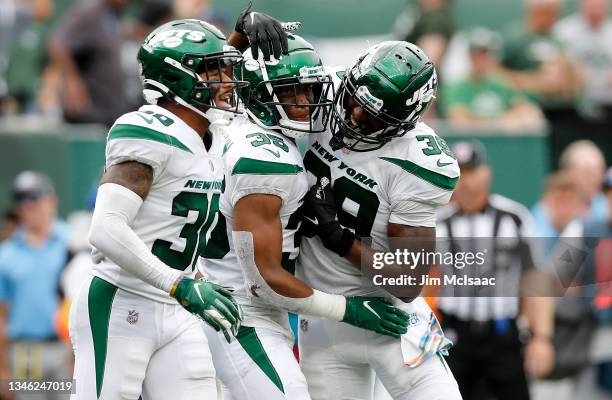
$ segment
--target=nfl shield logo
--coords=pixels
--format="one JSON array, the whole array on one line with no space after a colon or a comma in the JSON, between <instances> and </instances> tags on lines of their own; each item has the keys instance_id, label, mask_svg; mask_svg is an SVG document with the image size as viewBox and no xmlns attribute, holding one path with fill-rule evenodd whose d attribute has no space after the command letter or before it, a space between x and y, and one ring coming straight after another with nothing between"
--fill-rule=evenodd
<instances>
[{"instance_id":1,"label":"nfl shield logo","mask_svg":"<svg viewBox=\"0 0 612 400\"><path fill-rule=\"evenodd\" d=\"M304 332L306 332L308 329L308 320L302 319L300 321L300 329Z\"/></svg>"},{"instance_id":2,"label":"nfl shield logo","mask_svg":"<svg viewBox=\"0 0 612 400\"><path fill-rule=\"evenodd\" d=\"M139 313L134 310L129 310L128 313L128 315L126 319L129 324L133 324L137 323L139 317Z\"/></svg>"}]
</instances>

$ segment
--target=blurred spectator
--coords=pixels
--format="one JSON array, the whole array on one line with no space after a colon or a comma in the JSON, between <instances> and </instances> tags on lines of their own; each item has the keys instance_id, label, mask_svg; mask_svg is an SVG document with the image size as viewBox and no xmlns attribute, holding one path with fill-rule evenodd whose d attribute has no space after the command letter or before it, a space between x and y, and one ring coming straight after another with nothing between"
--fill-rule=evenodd
<instances>
[{"instance_id":1,"label":"blurred spectator","mask_svg":"<svg viewBox=\"0 0 612 400\"><path fill-rule=\"evenodd\" d=\"M565 149L561 155L559 163L560 168L567 171L574 176L576 180L580 185L588 201L589 207L584 217L588 220L603 221L607 220L609 214L605 197L601 190L606 167L604 155L601 151L593 142L585 140L581 140L571 144Z\"/></svg>"},{"instance_id":2,"label":"blurred spectator","mask_svg":"<svg viewBox=\"0 0 612 400\"><path fill-rule=\"evenodd\" d=\"M60 274L66 263L69 256L68 246L70 235L66 224L56 219L57 203L54 189L48 177L36 172L26 171L19 174L14 181L13 194L20 225L13 235L0 245L0 378L5 379L11 377L17 379L38 379L43 380L64 379L70 376L67 366L70 354L62 343L58 342L54 324L54 319L60 299L58 292ZM49 394L45 399L56 399L60 396Z\"/></svg>"},{"instance_id":3,"label":"blurred spectator","mask_svg":"<svg viewBox=\"0 0 612 400\"><path fill-rule=\"evenodd\" d=\"M8 61L8 52L13 41L13 34L12 34L15 23L16 12L15 11L15 0L0 0L0 101L7 95L7 85L5 76L5 72ZM0 108L0 115L2 115L2 108Z\"/></svg>"},{"instance_id":4,"label":"blurred spectator","mask_svg":"<svg viewBox=\"0 0 612 400\"><path fill-rule=\"evenodd\" d=\"M485 28L474 28L469 35L470 74L468 78L449 85L446 90L442 92L442 101L446 116L450 123L456 126L509 130L534 129L541 128L544 122L540 110L524 95L513 88L512 84L499 75L499 57L501 50L501 39L498 34Z\"/></svg>"},{"instance_id":5,"label":"blurred spectator","mask_svg":"<svg viewBox=\"0 0 612 400\"><path fill-rule=\"evenodd\" d=\"M67 221L73 234L73 238L70 244L71 253L74 254L62 272L60 279L60 286L63 297L56 319L56 329L58 333L58 337L71 347L72 346L69 334L69 314L71 303L77 295L82 283L86 280L91 273L92 259L92 248L87 239L93 213L98 186L97 182L91 189L86 197L85 206L84 210L76 211L70 214Z\"/></svg>"},{"instance_id":6,"label":"blurred spectator","mask_svg":"<svg viewBox=\"0 0 612 400\"><path fill-rule=\"evenodd\" d=\"M121 14L129 0L92 0L91 2L77 3L75 7L66 14L60 23L50 43L50 53L53 64L55 81L59 86L61 91L64 116L68 122L81 123L102 123L109 126L121 115L128 111L129 106L126 101L123 89L124 83L120 52L124 35L121 18Z\"/></svg>"},{"instance_id":7,"label":"blurred spectator","mask_svg":"<svg viewBox=\"0 0 612 400\"><path fill-rule=\"evenodd\" d=\"M8 86L8 94L14 103L14 112L20 113L36 111L36 100L41 81L41 75L47 61L46 52L47 42L46 38L47 30L46 21L52 16L54 9L54 0L36 0L34 1L22 2L22 7L28 8L23 13L17 24L12 45L10 49L6 74Z\"/></svg>"},{"instance_id":8,"label":"blurred spectator","mask_svg":"<svg viewBox=\"0 0 612 400\"><path fill-rule=\"evenodd\" d=\"M206 21L212 24L223 32L227 32L227 22L223 15L215 9L212 0L173 0L173 7L176 18L194 18Z\"/></svg>"},{"instance_id":9,"label":"blurred spectator","mask_svg":"<svg viewBox=\"0 0 612 400\"><path fill-rule=\"evenodd\" d=\"M568 52L581 66L584 70L585 88L580 106L582 113L588 116L591 123L588 137L600 145L605 154L612 154L612 109L612 18L608 17L609 11L609 0L580 0L580 12L569 16L558 22L554 29L555 35L565 46ZM612 162L612 158L607 161Z\"/></svg>"},{"instance_id":10,"label":"blurred spectator","mask_svg":"<svg viewBox=\"0 0 612 400\"><path fill-rule=\"evenodd\" d=\"M449 41L455 31L455 25L452 10L448 0L417 0L417 10L408 5L404 12L397 18L394 28L396 37L400 40L405 40L416 44L425 51L436 66L440 66Z\"/></svg>"},{"instance_id":11,"label":"blurred spectator","mask_svg":"<svg viewBox=\"0 0 612 400\"><path fill-rule=\"evenodd\" d=\"M608 213L605 196L600 192L605 169L605 161L603 155L594 143L586 140L582 140L573 143L566 148L562 154L559 163L560 169L568 174L578 186L586 206L580 216L588 220L603 221L607 220ZM538 235L542 237L556 237L560 234L559 226L553 221L549 210L550 204L546 197L533 206L532 211L534 216L535 224L538 229Z\"/></svg>"},{"instance_id":12,"label":"blurred spectator","mask_svg":"<svg viewBox=\"0 0 612 400\"><path fill-rule=\"evenodd\" d=\"M439 71L443 63L449 42L455 31L455 24L452 9L449 0L417 0L416 9L413 5L414 2L410 1L403 12L397 18L394 25L394 36L399 40L403 40L414 43L424 50ZM423 118L427 121L437 118L439 104L437 102L434 107L430 107L425 114ZM444 76L437 76L443 83ZM439 93L441 93L444 85L440 85Z\"/></svg>"},{"instance_id":13,"label":"blurred spectator","mask_svg":"<svg viewBox=\"0 0 612 400\"><path fill-rule=\"evenodd\" d=\"M550 175L547 179L544 193L541 200L534 209L534 215L537 215L535 227L536 237L543 238L557 238L566 228L570 222L584 215L588 206L587 196L574 175L567 171L562 171ZM544 252L549 253L550 248ZM555 240L549 243L554 244Z\"/></svg>"},{"instance_id":14,"label":"blurred spectator","mask_svg":"<svg viewBox=\"0 0 612 400\"><path fill-rule=\"evenodd\" d=\"M541 210L548 218L535 225L536 240L542 243L542 248L545 258L545 264L554 276L567 281L560 288L563 296L555 299L555 325L553 341L556 355L555 367L545 380L534 382L531 387L534 400L544 400L552 398L564 399L573 397L573 393L571 380L588 362L588 353L581 350L589 347L592 336L592 315L588 306L580 297L578 273L573 265L569 268L559 261L563 258L568 245L579 245L578 239L582 234L580 218L588 207L586 196L575 176L567 171L563 170L552 174L547 178L545 190L540 204Z\"/></svg>"},{"instance_id":15,"label":"blurred spectator","mask_svg":"<svg viewBox=\"0 0 612 400\"><path fill-rule=\"evenodd\" d=\"M592 298L592 306L595 314L596 324L593 340L589 353L592 366L588 369L578 378L576 392L590 400L604 400L612 398L612 349L610 345L612 341L612 168L608 168L603 181L603 191L607 201L608 218L597 221L585 221L583 236L587 238L598 238L597 246L586 264L587 282L593 282L597 284L585 289L589 298Z\"/></svg>"},{"instance_id":16,"label":"blurred spectator","mask_svg":"<svg viewBox=\"0 0 612 400\"><path fill-rule=\"evenodd\" d=\"M563 230L551 255L551 263L563 284L564 295L557 300L555 327L555 345L558 356L555 368L548 381L539 382L533 387L536 400L561 399L570 398L596 400L606 400L612 397L612 320L612 220L608 219L596 221L575 220ZM605 174L603 190L607 198L607 206L612 212L612 168ZM567 257L567 254L579 254L583 255L576 257Z\"/></svg>"},{"instance_id":17,"label":"blurred spectator","mask_svg":"<svg viewBox=\"0 0 612 400\"><path fill-rule=\"evenodd\" d=\"M28 96L29 101L34 98L31 81L37 79L42 68L42 52L40 48L44 42L40 23L48 19L54 11L54 0L0 0L0 114L19 111L20 103L24 94L23 87L25 82L19 78L25 75L14 74L15 68L10 66L18 60L20 67L31 73L28 77L30 81ZM15 53L30 56L30 59L15 60ZM32 74L32 69L36 70Z\"/></svg>"},{"instance_id":18,"label":"blurred spectator","mask_svg":"<svg viewBox=\"0 0 612 400\"><path fill-rule=\"evenodd\" d=\"M145 103L142 94L142 85L137 57L138 50L147 36L155 28L173 19L173 12L171 3L167 0L144 0L138 3L139 6L134 18L131 22L126 39L122 44L121 53L121 60L125 83L123 90L130 109L137 109Z\"/></svg>"},{"instance_id":19,"label":"blurred spectator","mask_svg":"<svg viewBox=\"0 0 612 400\"><path fill-rule=\"evenodd\" d=\"M584 122L576 110L576 102L582 86L582 77L575 63L567 54L562 44L553 36L553 27L562 12L562 0L526 0L526 14L524 22L516 22L508 27L505 37L503 63L505 75L520 89L525 91L534 99L538 100L551 129L550 144L553 164L557 160L562 149L569 143L581 137L584 132Z\"/></svg>"},{"instance_id":20,"label":"blurred spectator","mask_svg":"<svg viewBox=\"0 0 612 400\"><path fill-rule=\"evenodd\" d=\"M477 271L462 270L462 273L476 273L476 276L496 277L497 286L489 288L468 286L442 287L438 306L446 335L456 344L446 359L458 382L464 400L484 399L511 400L529 399L526 373L533 377L545 376L553 366L554 352L551 341L553 330L553 303L551 298L545 297L522 296L521 281L528 279L547 285L549 277L534 268L534 260L529 243L533 236L531 216L523 206L502 196L490 193L491 173L482 144L475 142L460 142L452 146L461 170L461 176L453 196L453 202L441 213L436 229L439 237L447 238L452 249L475 252L484 251L483 243L491 244L489 251L496 251ZM517 320L522 313L528 322L531 334L523 355Z\"/></svg>"},{"instance_id":21,"label":"blurred spectator","mask_svg":"<svg viewBox=\"0 0 612 400\"><path fill-rule=\"evenodd\" d=\"M507 74L518 87L531 93L540 99L543 103L573 100L577 92L579 80L573 63L567 56L562 45L552 34L552 30L562 10L562 0L526 0L526 18L524 22L515 22L507 28L504 46L503 64L507 69Z\"/></svg>"}]
</instances>

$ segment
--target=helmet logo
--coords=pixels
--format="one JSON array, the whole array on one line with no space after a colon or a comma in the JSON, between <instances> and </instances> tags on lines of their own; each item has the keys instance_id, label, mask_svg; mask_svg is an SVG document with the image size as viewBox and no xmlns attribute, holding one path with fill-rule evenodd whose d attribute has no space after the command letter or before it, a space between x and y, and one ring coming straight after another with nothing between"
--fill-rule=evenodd
<instances>
[{"instance_id":1,"label":"helmet logo","mask_svg":"<svg viewBox=\"0 0 612 400\"><path fill-rule=\"evenodd\" d=\"M377 112L382 108L384 104L383 100L376 97L371 94L366 86L360 86L357 90L355 96L356 98L370 107Z\"/></svg>"},{"instance_id":2,"label":"helmet logo","mask_svg":"<svg viewBox=\"0 0 612 400\"><path fill-rule=\"evenodd\" d=\"M406 106L411 106L417 103L427 103L433 100L435 96L435 90L437 83L437 78L435 70L432 76L425 85L424 85L418 90L414 92L413 96L406 101Z\"/></svg>"},{"instance_id":3,"label":"helmet logo","mask_svg":"<svg viewBox=\"0 0 612 400\"><path fill-rule=\"evenodd\" d=\"M244 66L247 71L255 71L259 69L260 67L260 65L258 61L254 59L249 59L244 62Z\"/></svg>"},{"instance_id":4,"label":"helmet logo","mask_svg":"<svg viewBox=\"0 0 612 400\"><path fill-rule=\"evenodd\" d=\"M305 66L300 68L299 72L300 76L299 77L301 83L307 83L318 82L320 77L325 76L324 71L322 66L317 66L311 67Z\"/></svg>"},{"instance_id":5,"label":"helmet logo","mask_svg":"<svg viewBox=\"0 0 612 400\"><path fill-rule=\"evenodd\" d=\"M182 44L184 40L196 43L204 42L205 34L204 32L190 30L180 29L175 30L171 30L159 33L150 38L146 43L151 47L156 45L160 43L166 47L173 48L178 46Z\"/></svg>"},{"instance_id":6,"label":"helmet logo","mask_svg":"<svg viewBox=\"0 0 612 400\"><path fill-rule=\"evenodd\" d=\"M177 37L171 37L163 41L163 45L166 47L173 48L178 46L182 44L183 42L183 40L181 38Z\"/></svg>"}]
</instances>

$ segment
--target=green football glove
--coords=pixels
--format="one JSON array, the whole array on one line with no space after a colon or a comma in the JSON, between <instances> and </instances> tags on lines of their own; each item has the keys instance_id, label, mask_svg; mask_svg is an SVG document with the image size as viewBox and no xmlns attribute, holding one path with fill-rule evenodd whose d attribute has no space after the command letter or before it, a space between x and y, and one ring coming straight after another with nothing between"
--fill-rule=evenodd
<instances>
[{"instance_id":1,"label":"green football glove","mask_svg":"<svg viewBox=\"0 0 612 400\"><path fill-rule=\"evenodd\" d=\"M366 297L356 296L347 298L346 309L343 322L365 329L374 331L378 333L398 338L403 334L407 332L408 320L408 315L403 311L393 306L384 299L376 297Z\"/></svg>"},{"instance_id":2,"label":"green football glove","mask_svg":"<svg viewBox=\"0 0 612 400\"><path fill-rule=\"evenodd\" d=\"M224 287L204 280L196 280L189 278L183 278L178 284L172 295L189 312L201 318L217 331L222 331L228 343L232 340L228 332L229 331L235 336L239 328L242 317L242 311L240 306L236 303L231 294L230 289Z\"/></svg>"}]
</instances>

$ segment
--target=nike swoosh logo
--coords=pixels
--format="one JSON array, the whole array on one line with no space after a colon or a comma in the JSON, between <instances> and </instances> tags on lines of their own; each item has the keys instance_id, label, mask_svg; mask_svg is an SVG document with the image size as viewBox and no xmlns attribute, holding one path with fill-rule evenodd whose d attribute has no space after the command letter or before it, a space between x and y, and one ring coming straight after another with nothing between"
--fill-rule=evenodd
<instances>
[{"instance_id":1,"label":"nike swoosh logo","mask_svg":"<svg viewBox=\"0 0 612 400\"><path fill-rule=\"evenodd\" d=\"M194 288L199 297L202 302L204 302L203 298L200 292L200 287L199 289L200 284L199 283L195 285L194 284Z\"/></svg>"},{"instance_id":2,"label":"nike swoosh logo","mask_svg":"<svg viewBox=\"0 0 612 400\"><path fill-rule=\"evenodd\" d=\"M444 163L440 161L442 160L437 160L437 165L438 167L442 167L453 164L453 162Z\"/></svg>"},{"instance_id":3,"label":"nike swoosh logo","mask_svg":"<svg viewBox=\"0 0 612 400\"><path fill-rule=\"evenodd\" d=\"M365 301L363 304L365 308L372 312L375 315L380 319L381 319L380 315L369 305L370 301Z\"/></svg>"},{"instance_id":4,"label":"nike swoosh logo","mask_svg":"<svg viewBox=\"0 0 612 400\"><path fill-rule=\"evenodd\" d=\"M318 225L318 219L316 217L313 219L307 216L303 216L303 218L311 222L316 225Z\"/></svg>"},{"instance_id":5,"label":"nike swoosh logo","mask_svg":"<svg viewBox=\"0 0 612 400\"><path fill-rule=\"evenodd\" d=\"M149 124L152 124L153 122L153 118L148 118L143 115L139 113L136 113L136 115L137 115L143 119L143 120Z\"/></svg>"},{"instance_id":6,"label":"nike swoosh logo","mask_svg":"<svg viewBox=\"0 0 612 400\"><path fill-rule=\"evenodd\" d=\"M275 156L275 157L280 158L280 154L279 151L274 151L267 148L262 148L265 150L269 152Z\"/></svg>"}]
</instances>

